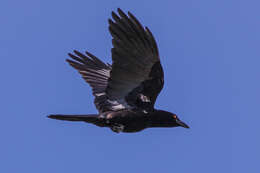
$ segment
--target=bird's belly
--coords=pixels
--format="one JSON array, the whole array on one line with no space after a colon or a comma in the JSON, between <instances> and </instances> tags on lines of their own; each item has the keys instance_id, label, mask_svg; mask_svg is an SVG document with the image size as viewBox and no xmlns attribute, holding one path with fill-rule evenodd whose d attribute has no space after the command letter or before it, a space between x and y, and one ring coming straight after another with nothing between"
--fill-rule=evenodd
<instances>
[{"instance_id":1,"label":"bird's belly","mask_svg":"<svg viewBox=\"0 0 260 173\"><path fill-rule=\"evenodd\" d=\"M122 132L138 132L146 128L147 128L147 116L143 114L129 111L123 111L121 112L113 112L112 114L108 114L106 117L108 123L110 127L118 126L118 127L122 129ZM114 131L113 128L112 130Z\"/></svg>"},{"instance_id":2,"label":"bird's belly","mask_svg":"<svg viewBox=\"0 0 260 173\"><path fill-rule=\"evenodd\" d=\"M124 132L130 133L133 132L138 132L143 130L148 127L146 125L145 123L141 123L137 122L138 123L133 123L125 125L123 131Z\"/></svg>"}]
</instances>

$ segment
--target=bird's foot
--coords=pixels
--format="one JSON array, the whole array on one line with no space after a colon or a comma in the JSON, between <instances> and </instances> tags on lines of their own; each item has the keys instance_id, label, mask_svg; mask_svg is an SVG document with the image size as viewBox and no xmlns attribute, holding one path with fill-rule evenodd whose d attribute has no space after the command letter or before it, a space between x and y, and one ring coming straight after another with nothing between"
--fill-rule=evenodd
<instances>
[{"instance_id":1,"label":"bird's foot","mask_svg":"<svg viewBox=\"0 0 260 173\"><path fill-rule=\"evenodd\" d=\"M124 129L124 125L120 124L114 124L111 126L111 130L114 132L118 133L123 131Z\"/></svg>"}]
</instances>

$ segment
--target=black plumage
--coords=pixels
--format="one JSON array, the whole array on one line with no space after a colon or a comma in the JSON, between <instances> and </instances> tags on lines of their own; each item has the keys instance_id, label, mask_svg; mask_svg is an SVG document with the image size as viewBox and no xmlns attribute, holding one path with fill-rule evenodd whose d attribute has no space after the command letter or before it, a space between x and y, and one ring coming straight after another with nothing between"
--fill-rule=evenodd
<instances>
[{"instance_id":1,"label":"black plumage","mask_svg":"<svg viewBox=\"0 0 260 173\"><path fill-rule=\"evenodd\" d=\"M118 9L118 15L112 11L112 19L114 20L109 19L109 30L112 36L112 65L104 63L89 52L83 54L77 51L68 55L72 58L66 61L79 72L87 83L92 87L92 91L95 98L94 102L99 114L89 115L48 115L49 118L72 121L82 121L94 124L101 127L109 127L115 132L137 132L149 127L175 127L180 126L189 128L186 124L179 120L176 114L165 111L155 109L154 105L157 97L164 85L164 75L160 60L158 48L155 40L150 30L146 27L144 28L136 18L128 11L128 17L122 10Z\"/></svg>"}]
</instances>

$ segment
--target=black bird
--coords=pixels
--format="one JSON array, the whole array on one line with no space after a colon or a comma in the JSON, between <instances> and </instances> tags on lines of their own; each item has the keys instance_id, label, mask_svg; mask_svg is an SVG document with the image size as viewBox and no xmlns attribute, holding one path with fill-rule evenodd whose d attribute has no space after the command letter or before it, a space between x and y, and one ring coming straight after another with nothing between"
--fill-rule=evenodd
<instances>
[{"instance_id":1,"label":"black bird","mask_svg":"<svg viewBox=\"0 0 260 173\"><path fill-rule=\"evenodd\" d=\"M112 36L112 65L103 63L100 59L88 52L84 54L74 50L74 54L67 54L73 59L67 59L67 62L79 72L87 83L92 87L92 91L95 98L94 102L99 114L77 115L50 115L47 117L54 119L72 121L81 121L94 124L100 127L108 127L115 132L137 132L146 128L159 127L174 127L181 126L185 128L190 128L186 124L179 119L176 114L154 108L155 100L162 89L164 84L164 76L162 67L160 61L158 49L154 38L150 30L146 27L144 28L136 18L129 11L127 16L121 9L118 9L118 15L112 11L112 16L113 20L109 19L109 30Z\"/></svg>"}]
</instances>

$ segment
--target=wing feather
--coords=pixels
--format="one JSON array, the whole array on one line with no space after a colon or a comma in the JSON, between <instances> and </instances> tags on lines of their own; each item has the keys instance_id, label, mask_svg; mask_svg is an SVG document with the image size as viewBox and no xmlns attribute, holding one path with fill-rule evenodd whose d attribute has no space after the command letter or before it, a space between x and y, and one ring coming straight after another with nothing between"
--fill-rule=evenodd
<instances>
[{"instance_id":1,"label":"wing feather","mask_svg":"<svg viewBox=\"0 0 260 173\"><path fill-rule=\"evenodd\" d=\"M153 109L154 104L157 97L163 87L163 70L160 63L159 52L156 42L150 30L146 27L144 28L140 22L129 11L127 16L121 9L118 9L118 15L114 12L112 12L112 19L108 19L109 25L110 34L111 32L113 48L111 49L113 65L103 63L100 59L88 52L82 53L74 50L74 54L68 53L71 58L66 61L81 74L83 79L92 87L92 91L95 98L94 102L97 108L100 112L130 108L130 109L137 108L148 110Z\"/></svg>"},{"instance_id":2,"label":"wing feather","mask_svg":"<svg viewBox=\"0 0 260 173\"><path fill-rule=\"evenodd\" d=\"M110 72L110 77L108 81L108 86L106 90L106 94L110 100L125 102L132 107L143 108L142 102L150 101L150 107L153 107L156 99L163 86L163 71L161 67L158 49L156 42L150 30L146 27L144 28L138 20L128 11L128 17L122 10L118 9L118 15L114 12L112 12L112 19L114 20L109 19L109 30L113 38L112 41L113 47L111 51L112 53L112 69Z\"/></svg>"},{"instance_id":3,"label":"wing feather","mask_svg":"<svg viewBox=\"0 0 260 173\"><path fill-rule=\"evenodd\" d=\"M67 62L73 67L81 74L83 79L92 87L92 92L95 97L95 101L94 102L99 112L103 112L109 110L111 110L112 105L108 103L107 98L105 91L106 90L109 77L110 77L111 65L103 63L103 62L87 51L85 55L77 51L74 51L75 55L70 53L68 55L73 59L67 59Z\"/></svg>"}]
</instances>

